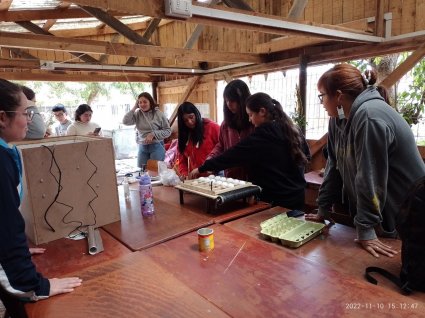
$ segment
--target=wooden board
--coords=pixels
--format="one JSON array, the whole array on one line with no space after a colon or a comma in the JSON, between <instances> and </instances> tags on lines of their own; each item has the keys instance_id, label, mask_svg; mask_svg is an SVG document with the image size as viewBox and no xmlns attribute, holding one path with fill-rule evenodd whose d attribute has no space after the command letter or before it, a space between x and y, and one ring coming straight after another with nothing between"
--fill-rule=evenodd
<instances>
[{"instance_id":1,"label":"wooden board","mask_svg":"<svg viewBox=\"0 0 425 318\"><path fill-rule=\"evenodd\" d=\"M105 138L76 137L66 137L52 138L25 143L21 143L17 145L21 153L23 162L23 174L24 196L20 209L26 223L26 233L30 240L37 245L67 236L80 225L94 225L98 227L116 221L120 219L112 140Z\"/></svg>"}]
</instances>

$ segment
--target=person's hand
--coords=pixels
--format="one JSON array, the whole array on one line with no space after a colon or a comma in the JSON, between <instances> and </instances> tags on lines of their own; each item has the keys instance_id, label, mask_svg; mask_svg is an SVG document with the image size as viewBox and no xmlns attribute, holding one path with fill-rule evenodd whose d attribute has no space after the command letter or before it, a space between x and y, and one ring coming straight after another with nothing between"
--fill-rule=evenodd
<instances>
[{"instance_id":1,"label":"person's hand","mask_svg":"<svg viewBox=\"0 0 425 318\"><path fill-rule=\"evenodd\" d=\"M379 258L379 254L381 254L390 257L394 257L397 253L398 255L398 251L394 250L391 246L385 244L378 239L367 240L363 240L355 239L355 242L362 246L364 249L374 256L374 257Z\"/></svg>"},{"instance_id":2,"label":"person's hand","mask_svg":"<svg viewBox=\"0 0 425 318\"><path fill-rule=\"evenodd\" d=\"M42 254L44 253L46 249L44 248L29 248L30 254L33 255L38 254Z\"/></svg>"},{"instance_id":3,"label":"person's hand","mask_svg":"<svg viewBox=\"0 0 425 318\"><path fill-rule=\"evenodd\" d=\"M154 135L153 133L149 133L149 135L148 133L144 140L144 143L148 144L152 143L153 139L154 139Z\"/></svg>"},{"instance_id":4,"label":"person's hand","mask_svg":"<svg viewBox=\"0 0 425 318\"><path fill-rule=\"evenodd\" d=\"M134 112L135 111L139 108L138 103L138 101L136 101L135 104L131 110L132 111Z\"/></svg>"},{"instance_id":5,"label":"person's hand","mask_svg":"<svg viewBox=\"0 0 425 318\"><path fill-rule=\"evenodd\" d=\"M193 169L190 173L189 171L188 178L189 179L196 179L200 174L199 170L197 169L199 168L197 168Z\"/></svg>"},{"instance_id":6,"label":"person's hand","mask_svg":"<svg viewBox=\"0 0 425 318\"><path fill-rule=\"evenodd\" d=\"M58 278L49 279L50 285L50 291L49 296L52 296L64 293L68 293L74 291L74 288L80 286L83 280L77 277L69 277L67 278L62 278L58 279Z\"/></svg>"}]
</instances>

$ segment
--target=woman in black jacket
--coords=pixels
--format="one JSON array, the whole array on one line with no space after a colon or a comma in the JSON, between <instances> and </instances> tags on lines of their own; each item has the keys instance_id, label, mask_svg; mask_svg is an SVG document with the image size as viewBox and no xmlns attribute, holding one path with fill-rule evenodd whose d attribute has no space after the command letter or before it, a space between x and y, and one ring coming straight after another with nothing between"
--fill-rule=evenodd
<instances>
[{"instance_id":1,"label":"woman in black jacket","mask_svg":"<svg viewBox=\"0 0 425 318\"><path fill-rule=\"evenodd\" d=\"M1 78L0 80L0 198L0 282L3 289L19 298L35 301L50 296L73 291L73 288L81 285L81 279L76 277L47 279L37 272L31 258L31 253L27 243L24 220L19 210L22 193L22 186L20 192L17 188L22 181L22 166L19 153L16 147L9 147L10 142L23 140L26 134L28 124L35 113L28 109L27 99L19 86Z\"/></svg>"},{"instance_id":2,"label":"woman in black jacket","mask_svg":"<svg viewBox=\"0 0 425 318\"><path fill-rule=\"evenodd\" d=\"M246 166L249 173L249 180L262 188L261 200L292 209L302 209L304 205L304 191L306 184L304 177L304 168L309 156L309 150L304 138L298 128L284 112L280 103L264 93L257 93L247 98L246 108L250 121L255 127L255 131L243 140L217 157L206 161L203 165L193 171L191 176L195 177L200 173L207 171L218 171L235 166Z\"/></svg>"}]
</instances>

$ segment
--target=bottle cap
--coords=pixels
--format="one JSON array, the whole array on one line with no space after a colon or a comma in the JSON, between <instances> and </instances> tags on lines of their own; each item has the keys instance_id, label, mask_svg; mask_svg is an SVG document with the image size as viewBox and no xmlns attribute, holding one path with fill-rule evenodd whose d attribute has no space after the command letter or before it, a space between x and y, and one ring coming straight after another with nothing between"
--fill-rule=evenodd
<instances>
[{"instance_id":1,"label":"bottle cap","mask_svg":"<svg viewBox=\"0 0 425 318\"><path fill-rule=\"evenodd\" d=\"M148 174L144 174L142 175L141 176L139 182L140 185L150 185L151 183L151 179L149 175Z\"/></svg>"}]
</instances>

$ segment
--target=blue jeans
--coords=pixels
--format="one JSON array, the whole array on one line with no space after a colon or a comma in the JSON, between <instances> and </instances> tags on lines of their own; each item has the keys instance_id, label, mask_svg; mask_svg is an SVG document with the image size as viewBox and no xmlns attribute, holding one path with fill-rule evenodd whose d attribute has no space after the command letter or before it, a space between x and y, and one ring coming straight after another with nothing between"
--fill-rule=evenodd
<instances>
[{"instance_id":1,"label":"blue jeans","mask_svg":"<svg viewBox=\"0 0 425 318\"><path fill-rule=\"evenodd\" d=\"M147 163L148 159L152 159L160 161L163 161L165 157L165 153L164 142L162 141L158 143L157 143L142 145L144 144L139 144L138 147L138 167L142 168Z\"/></svg>"}]
</instances>

